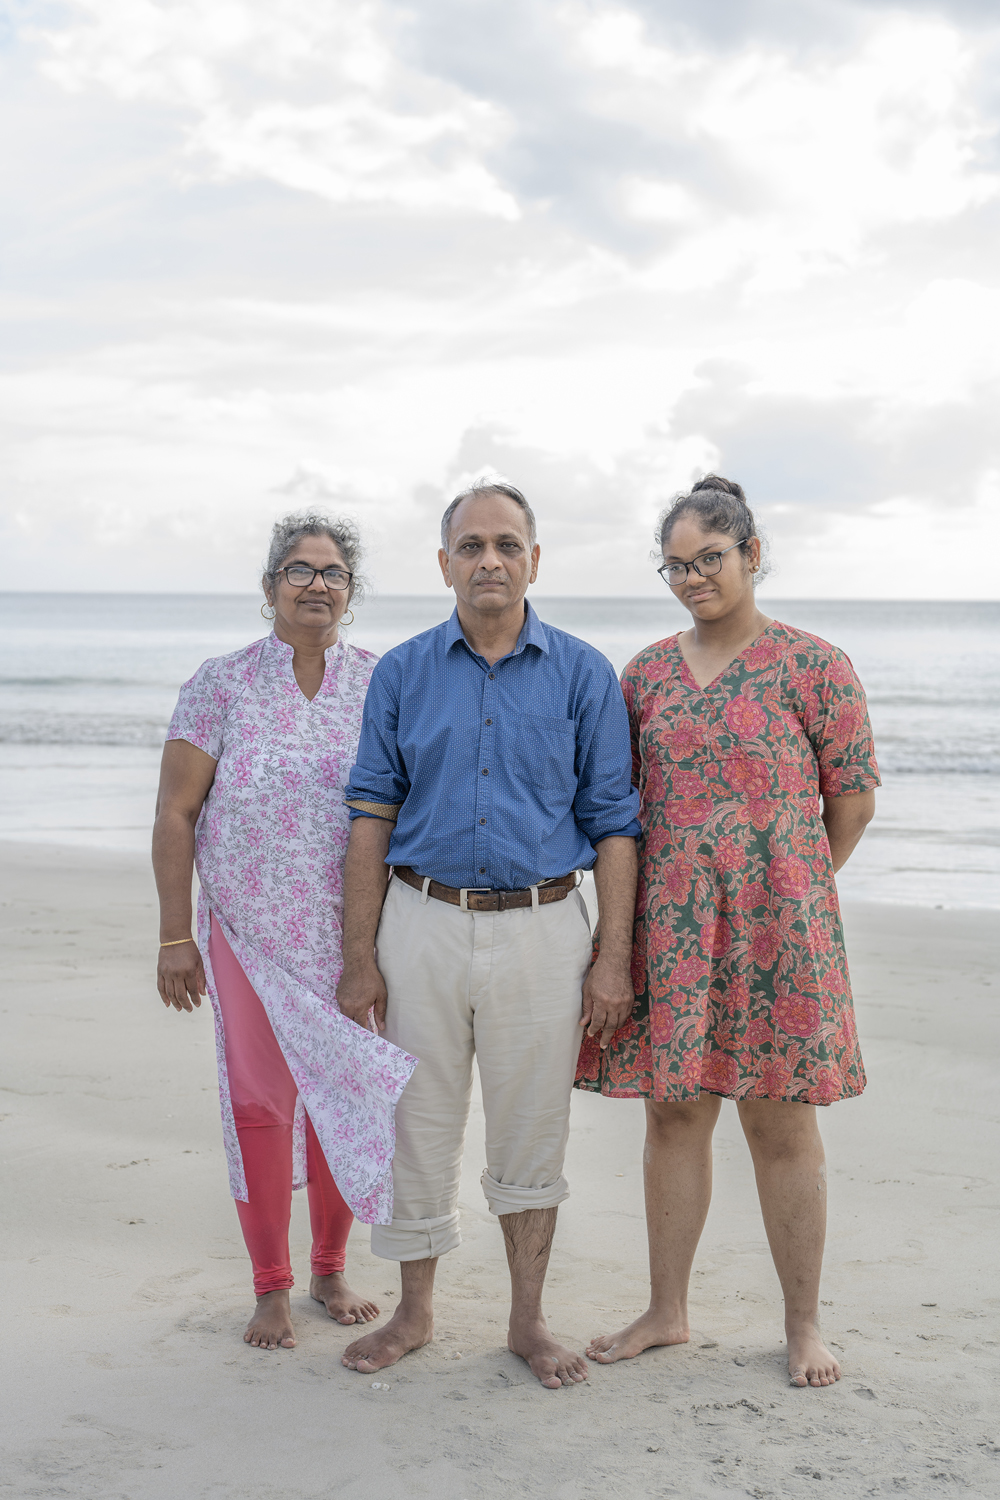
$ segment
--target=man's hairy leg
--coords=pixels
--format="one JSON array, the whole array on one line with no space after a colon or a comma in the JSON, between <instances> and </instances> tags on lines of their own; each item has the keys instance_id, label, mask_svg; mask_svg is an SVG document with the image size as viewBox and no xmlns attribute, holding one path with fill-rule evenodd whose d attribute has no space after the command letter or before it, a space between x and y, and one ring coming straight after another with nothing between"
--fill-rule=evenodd
<instances>
[{"instance_id":1,"label":"man's hairy leg","mask_svg":"<svg viewBox=\"0 0 1000 1500\"><path fill-rule=\"evenodd\" d=\"M370 1373L394 1364L406 1354L428 1343L433 1338L433 1289L437 1257L415 1261L402 1262L400 1267L402 1290L400 1304L390 1320L384 1327L367 1334L347 1347L342 1357L342 1364L361 1373Z\"/></svg>"},{"instance_id":2,"label":"man's hairy leg","mask_svg":"<svg viewBox=\"0 0 1000 1500\"><path fill-rule=\"evenodd\" d=\"M549 1333L542 1311L541 1298L556 1223L557 1209L553 1207L499 1216L504 1235L511 1280L512 1297L508 1344L510 1350L524 1359L545 1388L553 1389L587 1379L586 1360L560 1344Z\"/></svg>"}]
</instances>

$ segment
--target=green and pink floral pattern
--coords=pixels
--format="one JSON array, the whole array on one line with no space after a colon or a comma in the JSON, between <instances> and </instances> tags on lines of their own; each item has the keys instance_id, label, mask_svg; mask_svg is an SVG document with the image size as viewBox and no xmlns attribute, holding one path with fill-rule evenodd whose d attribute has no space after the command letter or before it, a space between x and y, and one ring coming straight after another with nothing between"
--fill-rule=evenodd
<instances>
[{"instance_id":1,"label":"green and pink floral pattern","mask_svg":"<svg viewBox=\"0 0 1000 1500\"><path fill-rule=\"evenodd\" d=\"M866 1082L857 1038L835 879L819 799L859 793L880 785L864 693L848 658L833 645L774 621L708 688L697 687L674 636L648 647L629 664L621 678L632 730L633 780L641 795L640 874L633 953L634 1013L602 1054L596 1039L584 1039L576 1086L610 1096L693 1101L703 1089L734 1098L768 1098L826 1104L861 1093Z\"/></svg>"}]
</instances>

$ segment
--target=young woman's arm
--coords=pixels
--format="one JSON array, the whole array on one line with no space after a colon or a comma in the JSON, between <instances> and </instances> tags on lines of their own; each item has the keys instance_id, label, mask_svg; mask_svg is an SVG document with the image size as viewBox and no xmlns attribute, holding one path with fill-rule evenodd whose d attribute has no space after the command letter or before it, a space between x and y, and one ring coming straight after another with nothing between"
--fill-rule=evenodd
<instances>
[{"instance_id":1,"label":"young woman's arm","mask_svg":"<svg viewBox=\"0 0 1000 1500\"><path fill-rule=\"evenodd\" d=\"M160 902L160 942L170 946L160 947L156 985L165 1006L188 1011L201 1005L200 996L205 993L205 972L196 941L178 942L192 936L192 882L194 862L195 826L214 777L217 763L210 755L184 740L170 740L164 746L153 833L152 860Z\"/></svg>"},{"instance_id":2,"label":"young woman's arm","mask_svg":"<svg viewBox=\"0 0 1000 1500\"><path fill-rule=\"evenodd\" d=\"M861 792L834 797L824 796L822 806L822 819L826 828L834 870L839 871L845 864L860 840L865 828L874 816L875 808L875 790Z\"/></svg>"}]
</instances>

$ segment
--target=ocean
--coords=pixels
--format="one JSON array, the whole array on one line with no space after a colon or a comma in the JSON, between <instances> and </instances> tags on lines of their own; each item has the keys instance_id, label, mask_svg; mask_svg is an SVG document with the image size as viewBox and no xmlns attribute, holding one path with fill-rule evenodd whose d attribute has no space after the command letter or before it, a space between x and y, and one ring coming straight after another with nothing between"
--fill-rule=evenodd
<instances>
[{"instance_id":1,"label":"ocean","mask_svg":"<svg viewBox=\"0 0 1000 1500\"><path fill-rule=\"evenodd\" d=\"M265 633L257 596L81 594L52 597L0 593L0 839L132 849L148 847L160 749L178 687L204 659L236 649ZM783 601L762 596L761 607L771 616L819 635L846 650L866 687L883 781L876 818L838 881L843 898L947 907L1000 907L1000 603ZM587 640L607 655L618 671L644 645L684 627L689 618L671 598L549 598L531 596L540 617ZM360 607L348 638L378 653L449 615L452 595L424 597L377 596Z\"/></svg>"}]
</instances>

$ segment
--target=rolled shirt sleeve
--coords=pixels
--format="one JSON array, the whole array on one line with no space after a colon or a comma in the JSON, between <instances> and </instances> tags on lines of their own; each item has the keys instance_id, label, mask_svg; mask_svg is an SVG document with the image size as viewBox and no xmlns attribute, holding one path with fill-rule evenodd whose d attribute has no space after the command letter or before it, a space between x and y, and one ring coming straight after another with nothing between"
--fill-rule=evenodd
<instances>
[{"instance_id":1,"label":"rolled shirt sleeve","mask_svg":"<svg viewBox=\"0 0 1000 1500\"><path fill-rule=\"evenodd\" d=\"M641 831L638 816L640 797L631 780L632 756L628 713L620 686L609 663L603 672L600 661L594 663L593 678L582 696L577 724L577 791L573 806L574 818L593 846L609 836L638 837Z\"/></svg>"},{"instance_id":2,"label":"rolled shirt sleeve","mask_svg":"<svg viewBox=\"0 0 1000 1500\"><path fill-rule=\"evenodd\" d=\"M351 770L345 798L351 819L362 816L395 822L410 789L410 783L398 744L400 661L391 657L380 660L374 669L365 703L357 760Z\"/></svg>"}]
</instances>

